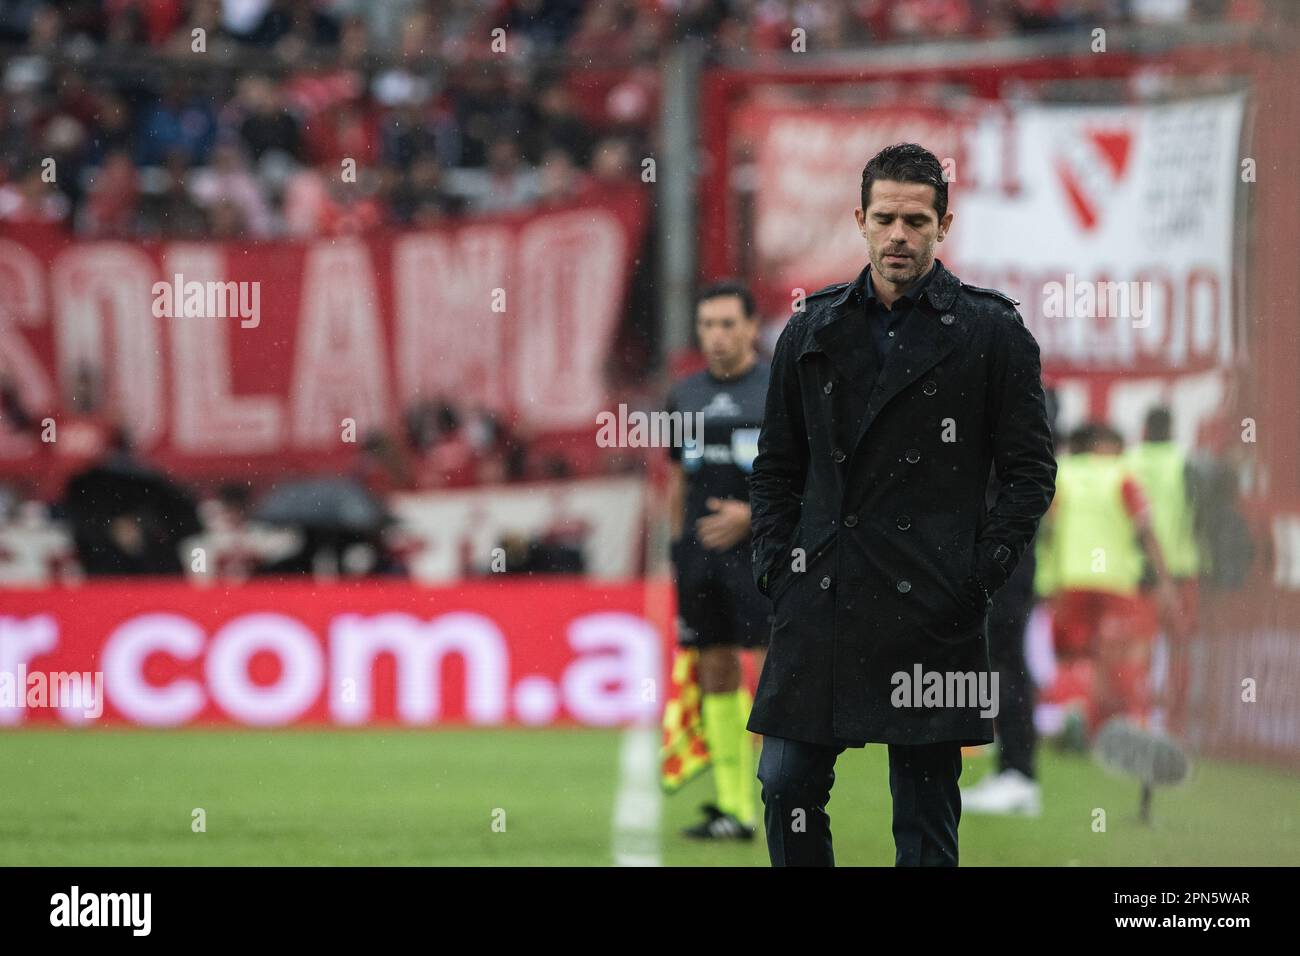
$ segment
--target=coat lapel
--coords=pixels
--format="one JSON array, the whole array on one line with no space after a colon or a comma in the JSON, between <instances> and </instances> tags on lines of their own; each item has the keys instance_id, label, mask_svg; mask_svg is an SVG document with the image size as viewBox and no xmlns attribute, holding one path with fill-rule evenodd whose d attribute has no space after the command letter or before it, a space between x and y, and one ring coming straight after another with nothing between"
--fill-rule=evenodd
<instances>
[{"instance_id":1,"label":"coat lapel","mask_svg":"<svg viewBox=\"0 0 1300 956\"><path fill-rule=\"evenodd\" d=\"M914 311L903 324L898 338L881 368L866 324L863 293L869 265L831 304L824 317L813 331L814 340L835 369L866 400L866 409L854 447L859 446L876 418L885 405L927 371L944 359L956 346L963 324L956 316L949 324L942 321L956 298L961 283L936 259L936 270ZM868 391L867 382L875 385Z\"/></svg>"}]
</instances>

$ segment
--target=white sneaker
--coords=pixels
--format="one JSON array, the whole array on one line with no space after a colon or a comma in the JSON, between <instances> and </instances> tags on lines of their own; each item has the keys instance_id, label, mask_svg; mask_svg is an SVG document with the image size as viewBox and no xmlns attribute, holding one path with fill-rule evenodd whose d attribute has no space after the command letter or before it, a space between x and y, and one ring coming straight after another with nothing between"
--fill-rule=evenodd
<instances>
[{"instance_id":1,"label":"white sneaker","mask_svg":"<svg viewBox=\"0 0 1300 956\"><path fill-rule=\"evenodd\" d=\"M1018 770L1009 769L997 774L987 776L974 787L961 791L962 811L978 814L1013 815L1018 814L1037 818L1041 813L1041 795L1039 785Z\"/></svg>"}]
</instances>

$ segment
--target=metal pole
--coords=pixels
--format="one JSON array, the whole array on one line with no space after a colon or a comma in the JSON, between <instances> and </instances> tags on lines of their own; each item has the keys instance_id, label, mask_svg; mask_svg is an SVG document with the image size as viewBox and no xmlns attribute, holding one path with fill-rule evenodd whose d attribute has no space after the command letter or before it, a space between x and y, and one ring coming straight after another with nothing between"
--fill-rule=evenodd
<instances>
[{"instance_id":1,"label":"metal pole","mask_svg":"<svg viewBox=\"0 0 1300 956\"><path fill-rule=\"evenodd\" d=\"M696 221L694 211L697 154L696 137L698 107L696 93L704 57L704 45L696 38L688 38L670 46L661 61L661 113L659 127L660 154L655 159L658 235L657 269L661 312L659 342L661 363L666 355L693 344L693 299L696 271Z\"/></svg>"}]
</instances>

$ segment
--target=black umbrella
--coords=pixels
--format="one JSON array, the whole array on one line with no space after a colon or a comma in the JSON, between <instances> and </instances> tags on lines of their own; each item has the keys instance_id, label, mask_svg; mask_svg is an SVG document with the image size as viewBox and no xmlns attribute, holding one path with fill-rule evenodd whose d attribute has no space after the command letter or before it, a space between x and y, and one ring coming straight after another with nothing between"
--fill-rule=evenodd
<instances>
[{"instance_id":1,"label":"black umbrella","mask_svg":"<svg viewBox=\"0 0 1300 956\"><path fill-rule=\"evenodd\" d=\"M253 519L272 524L290 526L314 531L368 534L379 530L390 522L391 518L383 504L361 485L351 479L326 477L301 480L281 485L267 495L254 512Z\"/></svg>"},{"instance_id":2,"label":"black umbrella","mask_svg":"<svg viewBox=\"0 0 1300 956\"><path fill-rule=\"evenodd\" d=\"M161 473L128 459L117 459L99 463L74 475L65 489L63 507L71 526L82 565L89 574L135 573L179 573L181 569L177 548L181 541L202 531L194 497ZM119 539L110 533L110 525L122 516L132 519L139 528L139 541L136 547L124 550Z\"/></svg>"}]
</instances>

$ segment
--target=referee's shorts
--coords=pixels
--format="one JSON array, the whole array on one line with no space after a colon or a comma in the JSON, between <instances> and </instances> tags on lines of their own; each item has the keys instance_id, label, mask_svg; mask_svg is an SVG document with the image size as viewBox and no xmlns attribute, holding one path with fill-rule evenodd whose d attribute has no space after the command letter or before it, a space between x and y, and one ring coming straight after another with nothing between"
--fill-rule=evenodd
<instances>
[{"instance_id":1,"label":"referee's shorts","mask_svg":"<svg viewBox=\"0 0 1300 956\"><path fill-rule=\"evenodd\" d=\"M725 552L708 551L686 536L673 548L678 609L679 644L684 647L732 646L745 648L766 647L770 635L772 615L771 603L757 588L753 581L750 563L749 540Z\"/></svg>"}]
</instances>

